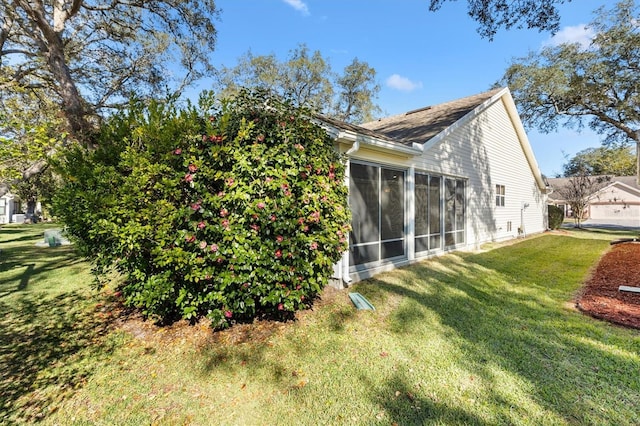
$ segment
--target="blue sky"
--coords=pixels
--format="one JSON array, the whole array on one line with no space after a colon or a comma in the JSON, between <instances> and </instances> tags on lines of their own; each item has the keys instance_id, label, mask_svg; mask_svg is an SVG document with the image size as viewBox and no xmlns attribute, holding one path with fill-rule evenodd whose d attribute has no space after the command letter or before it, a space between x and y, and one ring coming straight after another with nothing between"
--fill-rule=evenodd
<instances>
[{"instance_id":1,"label":"blue sky","mask_svg":"<svg viewBox=\"0 0 640 426\"><path fill-rule=\"evenodd\" d=\"M613 2L606 0L575 0L561 6L561 31L552 39L549 33L540 33L536 30L501 30L491 42L482 38L476 33L477 23L468 17L466 0L446 2L439 12L428 12L428 0L218 0L217 5L222 11L218 26L218 44L211 56L215 65L234 66L240 56L249 50L256 55L273 53L282 60L300 43L305 43L312 51L319 50L325 58L329 58L333 71L340 71L356 57L376 69L381 90L377 102L386 116L486 91L500 78L513 58L525 56L529 51L540 49L545 43L584 39L587 35L583 28L593 17L592 12L604 4L608 6ZM542 172L551 177L561 172L565 154L570 156L583 149L600 145L600 137L588 131L580 133L566 129L554 134L541 134L529 129L528 136ZM205 80L199 88L208 88Z\"/></svg>"}]
</instances>

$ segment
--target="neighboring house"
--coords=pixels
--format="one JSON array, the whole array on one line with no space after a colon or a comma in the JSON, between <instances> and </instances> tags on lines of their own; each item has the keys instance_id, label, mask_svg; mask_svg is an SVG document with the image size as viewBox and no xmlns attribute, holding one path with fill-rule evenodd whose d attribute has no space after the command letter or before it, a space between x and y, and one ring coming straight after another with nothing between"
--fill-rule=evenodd
<instances>
[{"instance_id":1,"label":"neighboring house","mask_svg":"<svg viewBox=\"0 0 640 426\"><path fill-rule=\"evenodd\" d=\"M522 235L542 232L547 229L547 188L538 167L509 89L503 88L446 103L416 110L357 126L323 118L321 123L335 139L338 149L348 156L347 184L350 192L349 201L353 218L348 251L340 265L336 265L334 278L347 284L386 270L447 251L478 248L482 243L510 239Z\"/></svg>"},{"instance_id":2,"label":"neighboring house","mask_svg":"<svg viewBox=\"0 0 640 426\"><path fill-rule=\"evenodd\" d=\"M601 179L601 183L596 185L593 189L593 193L589 195L587 207L585 211L584 219L590 219L600 222L618 223L623 222L629 225L640 226L640 185L638 185L636 176L625 176L621 177L607 176L594 176L593 179ZM570 211L569 203L563 197L559 189L567 185L571 178L548 179L550 185L554 190L549 196L549 204L564 207L566 217L572 217L573 212Z\"/></svg>"},{"instance_id":3,"label":"neighboring house","mask_svg":"<svg viewBox=\"0 0 640 426\"><path fill-rule=\"evenodd\" d=\"M8 193L0 197L0 224L3 224L17 222L24 222L24 215L21 215L21 203L19 198L11 193Z\"/></svg>"}]
</instances>

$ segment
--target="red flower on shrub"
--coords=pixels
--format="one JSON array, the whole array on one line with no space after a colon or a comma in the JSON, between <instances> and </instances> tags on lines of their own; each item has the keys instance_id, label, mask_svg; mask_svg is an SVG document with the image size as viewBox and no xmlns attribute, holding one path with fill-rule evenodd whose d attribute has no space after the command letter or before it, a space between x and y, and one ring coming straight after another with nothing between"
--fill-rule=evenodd
<instances>
[{"instance_id":1,"label":"red flower on shrub","mask_svg":"<svg viewBox=\"0 0 640 426\"><path fill-rule=\"evenodd\" d=\"M276 215L274 214L273 213L270 217L270 220L273 222L275 222L277 219Z\"/></svg>"},{"instance_id":2,"label":"red flower on shrub","mask_svg":"<svg viewBox=\"0 0 640 426\"><path fill-rule=\"evenodd\" d=\"M181 148L177 148L172 152L176 155L181 155L182 151Z\"/></svg>"},{"instance_id":3,"label":"red flower on shrub","mask_svg":"<svg viewBox=\"0 0 640 426\"><path fill-rule=\"evenodd\" d=\"M250 226L252 230L257 231L259 231L260 227L259 225L255 224L251 224Z\"/></svg>"},{"instance_id":4,"label":"red flower on shrub","mask_svg":"<svg viewBox=\"0 0 640 426\"><path fill-rule=\"evenodd\" d=\"M229 228L229 220L225 219L222 221L222 225L227 231Z\"/></svg>"},{"instance_id":5,"label":"red flower on shrub","mask_svg":"<svg viewBox=\"0 0 640 426\"><path fill-rule=\"evenodd\" d=\"M310 245L310 249L312 250L316 250L318 247L318 243L316 242L311 242Z\"/></svg>"},{"instance_id":6,"label":"red flower on shrub","mask_svg":"<svg viewBox=\"0 0 640 426\"><path fill-rule=\"evenodd\" d=\"M281 258L282 256L282 251L281 249L277 249L275 252L275 257L277 258Z\"/></svg>"},{"instance_id":7,"label":"red flower on shrub","mask_svg":"<svg viewBox=\"0 0 640 426\"><path fill-rule=\"evenodd\" d=\"M196 241L196 239L195 235L186 235L185 237L185 241L188 243L192 243Z\"/></svg>"},{"instance_id":8,"label":"red flower on shrub","mask_svg":"<svg viewBox=\"0 0 640 426\"><path fill-rule=\"evenodd\" d=\"M191 163L192 164L189 164L188 168L191 173L197 172L198 168L195 164Z\"/></svg>"},{"instance_id":9,"label":"red flower on shrub","mask_svg":"<svg viewBox=\"0 0 640 426\"><path fill-rule=\"evenodd\" d=\"M304 149L303 145L302 145L298 143L294 145L295 148L300 151L303 151Z\"/></svg>"},{"instance_id":10,"label":"red flower on shrub","mask_svg":"<svg viewBox=\"0 0 640 426\"><path fill-rule=\"evenodd\" d=\"M226 217L228 214L228 210L224 208L222 208L219 213L221 217Z\"/></svg>"},{"instance_id":11,"label":"red flower on shrub","mask_svg":"<svg viewBox=\"0 0 640 426\"><path fill-rule=\"evenodd\" d=\"M193 180L193 175L189 173L187 173L184 177L184 181L188 182L192 182Z\"/></svg>"},{"instance_id":12,"label":"red flower on shrub","mask_svg":"<svg viewBox=\"0 0 640 426\"><path fill-rule=\"evenodd\" d=\"M266 207L265 203L261 202L260 202L257 204L257 208L260 209L264 209Z\"/></svg>"},{"instance_id":13,"label":"red flower on shrub","mask_svg":"<svg viewBox=\"0 0 640 426\"><path fill-rule=\"evenodd\" d=\"M300 217L297 222L302 225L304 222L304 218Z\"/></svg>"},{"instance_id":14,"label":"red flower on shrub","mask_svg":"<svg viewBox=\"0 0 640 426\"><path fill-rule=\"evenodd\" d=\"M203 229L206 227L206 223L201 221L201 222L198 223L197 227L202 230Z\"/></svg>"},{"instance_id":15,"label":"red flower on shrub","mask_svg":"<svg viewBox=\"0 0 640 426\"><path fill-rule=\"evenodd\" d=\"M284 240L284 237L282 235L278 235L276 238L277 242L280 243Z\"/></svg>"},{"instance_id":16,"label":"red flower on shrub","mask_svg":"<svg viewBox=\"0 0 640 426\"><path fill-rule=\"evenodd\" d=\"M316 211L311 214L311 221L318 223L320 220L320 212L318 211Z\"/></svg>"},{"instance_id":17,"label":"red flower on shrub","mask_svg":"<svg viewBox=\"0 0 640 426\"><path fill-rule=\"evenodd\" d=\"M192 203L190 206L192 210L196 211L200 210L201 206L199 203Z\"/></svg>"},{"instance_id":18,"label":"red flower on shrub","mask_svg":"<svg viewBox=\"0 0 640 426\"><path fill-rule=\"evenodd\" d=\"M265 180L266 183L269 183L273 181L273 178L271 177L266 177Z\"/></svg>"},{"instance_id":19,"label":"red flower on shrub","mask_svg":"<svg viewBox=\"0 0 640 426\"><path fill-rule=\"evenodd\" d=\"M207 244L208 245L206 241L201 241L199 245L199 248L205 250L203 249L207 248Z\"/></svg>"},{"instance_id":20,"label":"red flower on shrub","mask_svg":"<svg viewBox=\"0 0 640 426\"><path fill-rule=\"evenodd\" d=\"M263 142L265 139L265 135L261 134L257 136L257 141L259 142Z\"/></svg>"},{"instance_id":21,"label":"red flower on shrub","mask_svg":"<svg viewBox=\"0 0 640 426\"><path fill-rule=\"evenodd\" d=\"M213 252L217 252L219 248L217 244L213 244L210 246L210 250Z\"/></svg>"},{"instance_id":22,"label":"red flower on shrub","mask_svg":"<svg viewBox=\"0 0 640 426\"><path fill-rule=\"evenodd\" d=\"M233 178L227 178L225 181L225 182L229 187L233 185L235 181L234 180Z\"/></svg>"},{"instance_id":23,"label":"red flower on shrub","mask_svg":"<svg viewBox=\"0 0 640 426\"><path fill-rule=\"evenodd\" d=\"M233 315L231 311L230 310L226 310L224 313L224 316L227 318L232 318Z\"/></svg>"},{"instance_id":24,"label":"red flower on shrub","mask_svg":"<svg viewBox=\"0 0 640 426\"><path fill-rule=\"evenodd\" d=\"M284 305L281 303L279 303L277 307L277 309L281 311L284 310Z\"/></svg>"}]
</instances>

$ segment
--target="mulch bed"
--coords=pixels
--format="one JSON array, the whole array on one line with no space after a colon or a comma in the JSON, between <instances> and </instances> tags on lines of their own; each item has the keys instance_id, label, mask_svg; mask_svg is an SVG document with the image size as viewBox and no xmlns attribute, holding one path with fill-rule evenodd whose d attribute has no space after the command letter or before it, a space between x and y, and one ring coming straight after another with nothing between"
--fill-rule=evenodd
<instances>
[{"instance_id":1,"label":"mulch bed","mask_svg":"<svg viewBox=\"0 0 640 426\"><path fill-rule=\"evenodd\" d=\"M579 295L576 306L583 312L597 318L609 321L616 324L633 328L640 329L640 293L634 293L617 290L622 285L633 287L640 287L640 243L621 243L612 246L610 250L603 256L592 275L585 284L583 292Z\"/></svg>"}]
</instances>

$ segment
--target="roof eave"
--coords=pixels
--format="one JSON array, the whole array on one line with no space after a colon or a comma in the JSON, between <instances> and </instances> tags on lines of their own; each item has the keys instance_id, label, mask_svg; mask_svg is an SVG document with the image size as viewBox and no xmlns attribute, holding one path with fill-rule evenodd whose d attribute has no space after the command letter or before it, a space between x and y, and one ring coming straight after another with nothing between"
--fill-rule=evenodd
<instances>
[{"instance_id":1,"label":"roof eave","mask_svg":"<svg viewBox=\"0 0 640 426\"><path fill-rule=\"evenodd\" d=\"M339 128L324 122L317 123L328 132L330 137L338 142L345 143L352 145L358 143L360 148L365 146L373 150L405 155L409 157L418 156L422 154L424 148L419 144L413 144L409 146L379 138L361 134L354 131Z\"/></svg>"}]
</instances>

